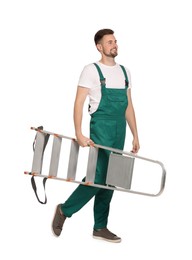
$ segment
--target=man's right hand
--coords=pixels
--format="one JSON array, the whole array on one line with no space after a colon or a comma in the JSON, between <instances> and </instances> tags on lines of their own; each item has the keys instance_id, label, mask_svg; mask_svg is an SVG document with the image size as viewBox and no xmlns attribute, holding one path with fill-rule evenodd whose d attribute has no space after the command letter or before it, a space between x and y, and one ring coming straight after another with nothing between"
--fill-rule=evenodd
<instances>
[{"instance_id":1,"label":"man's right hand","mask_svg":"<svg viewBox=\"0 0 192 260\"><path fill-rule=\"evenodd\" d=\"M89 138L81 134L82 135L78 135L76 136L78 144L82 147L93 146L94 146L94 142Z\"/></svg>"}]
</instances>

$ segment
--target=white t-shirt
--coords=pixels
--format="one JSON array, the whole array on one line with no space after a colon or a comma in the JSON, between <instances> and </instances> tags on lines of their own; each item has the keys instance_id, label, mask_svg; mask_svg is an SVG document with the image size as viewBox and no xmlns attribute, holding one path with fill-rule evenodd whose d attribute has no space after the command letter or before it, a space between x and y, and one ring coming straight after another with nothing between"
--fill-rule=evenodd
<instances>
[{"instance_id":1,"label":"white t-shirt","mask_svg":"<svg viewBox=\"0 0 192 260\"><path fill-rule=\"evenodd\" d=\"M78 86L82 87L89 88L89 94L88 92L89 99L90 109L89 113L91 114L97 110L101 97L101 86L99 74L97 70L95 65L93 63L86 65L80 75ZM105 78L106 88L125 88L125 77L122 69L119 64L116 63L114 66L108 66L103 64L99 62L96 62L99 66L104 77ZM129 88L131 88L131 79L130 72L125 66L125 68L129 82Z\"/></svg>"}]
</instances>

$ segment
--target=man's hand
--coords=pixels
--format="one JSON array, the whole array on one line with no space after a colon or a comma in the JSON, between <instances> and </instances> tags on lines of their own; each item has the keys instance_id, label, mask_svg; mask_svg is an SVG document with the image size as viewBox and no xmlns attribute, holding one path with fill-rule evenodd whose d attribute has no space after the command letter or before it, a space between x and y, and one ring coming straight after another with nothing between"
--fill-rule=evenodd
<instances>
[{"instance_id":1,"label":"man's hand","mask_svg":"<svg viewBox=\"0 0 192 260\"><path fill-rule=\"evenodd\" d=\"M138 152L140 148L139 142L138 138L134 138L132 144L132 151L130 152L134 153L138 153Z\"/></svg>"},{"instance_id":2,"label":"man's hand","mask_svg":"<svg viewBox=\"0 0 192 260\"><path fill-rule=\"evenodd\" d=\"M85 135L80 134L82 135L79 135L77 136L77 140L78 144L82 147L90 146L94 146L94 142L89 138L84 136Z\"/></svg>"}]
</instances>

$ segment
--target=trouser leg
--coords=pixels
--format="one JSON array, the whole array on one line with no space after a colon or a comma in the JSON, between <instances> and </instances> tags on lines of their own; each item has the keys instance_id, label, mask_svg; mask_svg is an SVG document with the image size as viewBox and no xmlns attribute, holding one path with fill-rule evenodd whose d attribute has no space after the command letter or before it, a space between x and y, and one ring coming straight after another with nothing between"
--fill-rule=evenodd
<instances>
[{"instance_id":1,"label":"trouser leg","mask_svg":"<svg viewBox=\"0 0 192 260\"><path fill-rule=\"evenodd\" d=\"M61 209L66 217L70 217L75 213L81 209L89 200L99 192L101 188L93 187L91 186L79 185L65 202L65 203L61 205ZM97 163L96 172L95 183L104 185L106 177L106 173L108 161L108 152L101 150L99 152ZM110 199L106 199L105 203L107 207L107 201L111 201L111 197ZM106 192L106 196L108 196L108 192ZM102 192L100 193L104 195L104 194ZM82 180L85 181L85 178Z\"/></svg>"},{"instance_id":2,"label":"trouser leg","mask_svg":"<svg viewBox=\"0 0 192 260\"><path fill-rule=\"evenodd\" d=\"M67 217L71 217L72 215L78 211L98 192L99 188L88 186L83 185L79 185L65 202L65 203L61 205L61 209L65 216Z\"/></svg>"},{"instance_id":3,"label":"trouser leg","mask_svg":"<svg viewBox=\"0 0 192 260\"><path fill-rule=\"evenodd\" d=\"M94 229L99 229L107 227L108 218L110 206L110 204L113 194L114 190L100 189L97 193L95 197L94 204Z\"/></svg>"}]
</instances>

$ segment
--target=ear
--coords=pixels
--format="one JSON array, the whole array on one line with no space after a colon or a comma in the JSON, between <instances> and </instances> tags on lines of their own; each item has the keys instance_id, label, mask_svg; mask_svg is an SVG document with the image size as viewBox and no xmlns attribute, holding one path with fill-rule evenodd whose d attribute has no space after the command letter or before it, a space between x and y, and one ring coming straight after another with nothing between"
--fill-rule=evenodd
<instances>
[{"instance_id":1,"label":"ear","mask_svg":"<svg viewBox=\"0 0 192 260\"><path fill-rule=\"evenodd\" d=\"M99 42L96 46L98 51L101 52L102 50L102 46Z\"/></svg>"}]
</instances>

